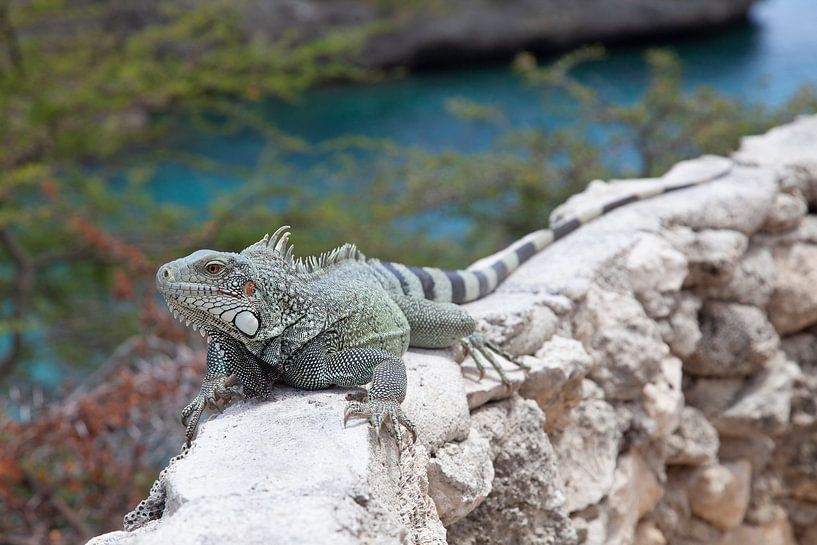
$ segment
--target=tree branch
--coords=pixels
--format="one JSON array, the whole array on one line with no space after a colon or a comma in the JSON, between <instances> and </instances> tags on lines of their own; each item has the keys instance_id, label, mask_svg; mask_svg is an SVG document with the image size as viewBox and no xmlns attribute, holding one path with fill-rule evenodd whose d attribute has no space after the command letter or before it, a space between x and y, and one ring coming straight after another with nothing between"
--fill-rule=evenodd
<instances>
[{"instance_id":1,"label":"tree branch","mask_svg":"<svg viewBox=\"0 0 817 545\"><path fill-rule=\"evenodd\" d=\"M9 62L14 70L19 74L24 74L23 57L16 31L9 17L9 12L10 2L7 0L0 0L0 36L5 43Z\"/></svg>"},{"instance_id":2,"label":"tree branch","mask_svg":"<svg viewBox=\"0 0 817 545\"><path fill-rule=\"evenodd\" d=\"M8 352L0 361L0 384L8 377L14 369L18 361L23 348L23 335L19 325L23 320L28 309L30 296L34 283L35 268L33 259L7 229L0 229L0 242L11 257L15 265L14 276L14 295L12 301L12 317L16 324L12 337L12 344Z\"/></svg>"}]
</instances>

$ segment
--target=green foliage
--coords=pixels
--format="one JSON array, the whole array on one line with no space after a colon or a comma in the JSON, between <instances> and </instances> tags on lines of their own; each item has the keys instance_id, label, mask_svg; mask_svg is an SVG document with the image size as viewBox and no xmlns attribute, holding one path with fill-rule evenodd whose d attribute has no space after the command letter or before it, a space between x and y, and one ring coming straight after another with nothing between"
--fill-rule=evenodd
<instances>
[{"instance_id":1,"label":"green foliage","mask_svg":"<svg viewBox=\"0 0 817 545\"><path fill-rule=\"evenodd\" d=\"M817 88L804 87L782 107L768 107L725 96L705 85L687 93L681 88L682 66L675 55L665 50L648 50L646 58L650 71L649 83L641 99L632 105L618 105L607 102L602 94L571 76L571 72L579 63L600 60L605 52L597 46L574 51L550 66L540 67L529 53L517 57L515 67L531 84L563 89L579 106L578 118L583 125L605 128L611 136L609 142L614 153L627 152L636 154L639 166L636 172L613 172L618 176L626 175L653 176L663 173L678 160L706 153L725 154L737 147L741 136L765 131L770 127L788 120L798 113L813 112L817 107Z\"/></svg>"},{"instance_id":2,"label":"green foliage","mask_svg":"<svg viewBox=\"0 0 817 545\"><path fill-rule=\"evenodd\" d=\"M190 210L155 203L144 186L159 155L135 163L131 151L158 140L176 116L222 116L237 128L253 127L278 148L298 149L300 143L260 123L252 105L265 99L292 100L317 82L378 76L350 64L368 31L364 28L327 34L312 40L301 40L293 33L274 42L246 36L235 3L219 0L197 3L195 9L172 2L133 3L8 2L0 0L0 257L0 294L4 301L0 328L11 332L0 356L0 382L22 361L35 359L31 348L41 346L37 357L56 357L75 366L92 365L107 351L139 327L135 308L152 299L151 274L158 262L209 239L213 225L191 216ZM213 221L226 220L235 207L214 214Z\"/></svg>"},{"instance_id":3,"label":"green foliage","mask_svg":"<svg viewBox=\"0 0 817 545\"><path fill-rule=\"evenodd\" d=\"M0 360L0 381L22 362L52 357L72 368L91 368L117 343L136 332L156 329L144 315L154 301L152 274L158 264L200 247L240 249L281 223L293 225L299 254L317 253L344 241L354 241L369 255L408 262L459 267L544 224L551 208L595 178L659 174L681 158L733 150L741 135L760 132L816 105L815 91L805 89L782 108L766 108L724 97L711 89L682 90L679 60L665 51L649 51L650 80L641 100L624 106L607 102L601 92L575 77L577 64L598 61L605 53L600 47L580 49L544 67L530 54L519 54L514 64L518 73L550 99L559 91L559 107L542 100L548 114L571 118L560 127L511 128L502 109L454 96L445 103L448 112L460 119L494 127L499 134L489 150L479 153L437 152L354 136L312 146L271 126L264 114L264 100L296 100L307 87L329 80L367 80L382 76L349 63L373 28L338 31L305 42L292 33L274 41L246 36L236 5L220 0L199 3L195 9L183 9L171 1L127 6L108 3L77 4L46 0L35 2L0 2L0 293L4 299L0 329L11 333ZM162 160L237 179L236 187L203 210L158 202L148 183ZM205 133L238 134L249 131L265 141L263 151L254 164L230 165L185 152L168 152L156 144L178 127ZM318 165L308 172L294 170L292 158L307 158ZM633 156L633 171L621 170L621 155Z\"/></svg>"}]
</instances>

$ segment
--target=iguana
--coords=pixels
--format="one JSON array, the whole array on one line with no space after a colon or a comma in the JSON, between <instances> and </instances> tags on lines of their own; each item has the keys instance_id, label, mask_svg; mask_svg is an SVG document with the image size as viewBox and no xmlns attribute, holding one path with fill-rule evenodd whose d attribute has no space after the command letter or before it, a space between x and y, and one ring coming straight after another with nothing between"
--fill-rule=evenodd
<instances>
[{"instance_id":1,"label":"iguana","mask_svg":"<svg viewBox=\"0 0 817 545\"><path fill-rule=\"evenodd\" d=\"M207 370L199 395L181 411L188 446L204 411L237 398L267 396L276 382L304 389L371 384L366 401L350 401L343 419L366 418L377 433L387 420L399 445L403 442L402 426L416 436L415 426L400 408L406 394L407 376L401 357L408 347L445 348L460 343L473 358L482 375L489 365L508 383L498 358L502 357L524 367L515 357L477 332L474 317L457 305L476 300L492 292L515 269L545 247L605 213L634 201L704 183L726 175L731 168L696 181L670 185L656 184L559 223L553 228L534 231L488 259L481 260L467 270L449 270L405 265L367 257L350 243L316 257L296 259L286 225L238 253L200 250L159 267L155 281L174 316L207 338ZM149 498L124 519L128 529L160 516L163 504L161 484L158 480Z\"/></svg>"}]
</instances>

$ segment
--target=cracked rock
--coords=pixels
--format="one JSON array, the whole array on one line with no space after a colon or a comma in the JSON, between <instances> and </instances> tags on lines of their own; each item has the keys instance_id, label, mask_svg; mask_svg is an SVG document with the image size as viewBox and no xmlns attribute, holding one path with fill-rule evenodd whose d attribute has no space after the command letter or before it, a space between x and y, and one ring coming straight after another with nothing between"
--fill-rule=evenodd
<instances>
[{"instance_id":1,"label":"cracked rock","mask_svg":"<svg viewBox=\"0 0 817 545\"><path fill-rule=\"evenodd\" d=\"M572 424L561 433L554 436L553 443L559 458L559 466L567 497L566 509L570 512L579 511L597 503L607 495L613 484L618 452L621 443L623 430L615 409L606 401L595 399L589 399L581 403L572 413Z\"/></svg>"},{"instance_id":2,"label":"cracked rock","mask_svg":"<svg viewBox=\"0 0 817 545\"><path fill-rule=\"evenodd\" d=\"M441 521L445 526L449 526L464 517L478 506L490 494L494 473L489 441L473 430L465 441L446 444L437 451L435 457L431 459L428 466L429 494L434 501Z\"/></svg>"},{"instance_id":3,"label":"cracked rock","mask_svg":"<svg viewBox=\"0 0 817 545\"><path fill-rule=\"evenodd\" d=\"M677 295L688 273L686 258L663 238L653 235L643 235L629 252L625 260L625 265L631 287L648 315L653 318L667 317L675 307Z\"/></svg>"},{"instance_id":4,"label":"cracked rock","mask_svg":"<svg viewBox=\"0 0 817 545\"><path fill-rule=\"evenodd\" d=\"M677 306L667 320L662 320L659 324L664 341L669 345L672 353L681 358L685 358L695 351L702 336L698 320L698 313L702 305L701 299L695 295L688 292L682 292L679 298Z\"/></svg>"},{"instance_id":5,"label":"cracked rock","mask_svg":"<svg viewBox=\"0 0 817 545\"><path fill-rule=\"evenodd\" d=\"M719 440L717 431L707 420L701 411L692 407L685 407L681 413L680 424L676 431L667 441L667 464L696 466L714 463L718 458Z\"/></svg>"},{"instance_id":6,"label":"cracked rock","mask_svg":"<svg viewBox=\"0 0 817 545\"><path fill-rule=\"evenodd\" d=\"M817 245L797 243L789 246L776 247L773 252L777 273L777 280L768 307L769 319L781 335L795 333L817 322L817 267Z\"/></svg>"},{"instance_id":7,"label":"cracked rock","mask_svg":"<svg viewBox=\"0 0 817 545\"><path fill-rule=\"evenodd\" d=\"M731 277L737 265L738 261L748 247L748 238L738 231L709 229L696 232L689 228L679 226L667 231L666 236L673 246L686 256L688 262L689 272L684 285L688 287L703 285L718 285L727 282Z\"/></svg>"},{"instance_id":8,"label":"cracked rock","mask_svg":"<svg viewBox=\"0 0 817 545\"><path fill-rule=\"evenodd\" d=\"M807 204L800 191L797 190L792 193L778 193L773 202L765 223L763 227L764 231L772 233L778 233L796 228L806 214L807 210Z\"/></svg>"},{"instance_id":9,"label":"cracked rock","mask_svg":"<svg viewBox=\"0 0 817 545\"><path fill-rule=\"evenodd\" d=\"M788 424L791 410L792 392L794 380L799 374L799 368L794 364L786 360L782 353L763 370L752 378L738 394L733 402L724 412L714 419L713 423L722 435L739 436L776 435L781 433Z\"/></svg>"},{"instance_id":10,"label":"cracked rock","mask_svg":"<svg viewBox=\"0 0 817 545\"><path fill-rule=\"evenodd\" d=\"M495 471L491 494L471 513L448 528L448 542L452 545L497 545L509 543L524 545L576 544L576 534L567 516L565 491L560 478L556 455L543 429L544 415L535 403L515 396L508 400L483 406L473 413L472 422L475 430L490 441Z\"/></svg>"},{"instance_id":11,"label":"cracked rock","mask_svg":"<svg viewBox=\"0 0 817 545\"><path fill-rule=\"evenodd\" d=\"M712 465L700 469L691 480L687 493L692 512L718 528L725 529L733 528L739 525L743 520L749 505L751 477L751 464L747 461L738 461L733 463Z\"/></svg>"},{"instance_id":12,"label":"cracked rock","mask_svg":"<svg viewBox=\"0 0 817 545\"><path fill-rule=\"evenodd\" d=\"M661 336L660 330L655 322L647 317L642 306L631 296L593 286L587 293L585 303L574 318L574 331L576 336L587 348L594 360L594 367L590 375L604 390L609 399L625 400L639 397L645 384L652 381L660 371L660 366L669 351Z\"/></svg>"},{"instance_id":13,"label":"cracked rock","mask_svg":"<svg viewBox=\"0 0 817 545\"><path fill-rule=\"evenodd\" d=\"M607 535L606 542L611 545L627 545L633 542L635 537L637 524L640 518L651 511L663 495L664 491L655 474L638 451L632 449L620 458L615 474L614 483L607 500L609 508L607 522Z\"/></svg>"},{"instance_id":14,"label":"cracked rock","mask_svg":"<svg viewBox=\"0 0 817 545\"><path fill-rule=\"evenodd\" d=\"M563 428L569 420L570 410L579 404L582 398L582 381L591 368L592 359L579 341L554 335L537 353L537 361L530 364L531 368L519 391L521 396L528 399L533 399L546 414L546 431Z\"/></svg>"},{"instance_id":15,"label":"cracked rock","mask_svg":"<svg viewBox=\"0 0 817 545\"><path fill-rule=\"evenodd\" d=\"M704 298L739 303L764 308L769 302L776 285L776 268L772 253L767 247L755 245L748 250L739 261L731 277L724 284L708 285L700 286L696 292Z\"/></svg>"}]
</instances>

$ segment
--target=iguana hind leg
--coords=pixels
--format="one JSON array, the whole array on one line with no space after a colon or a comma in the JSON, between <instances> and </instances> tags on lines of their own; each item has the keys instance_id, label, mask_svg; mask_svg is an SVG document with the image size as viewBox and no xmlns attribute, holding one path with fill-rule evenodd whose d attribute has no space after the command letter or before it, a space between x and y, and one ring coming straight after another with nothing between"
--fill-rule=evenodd
<instances>
[{"instance_id":1,"label":"iguana hind leg","mask_svg":"<svg viewBox=\"0 0 817 545\"><path fill-rule=\"evenodd\" d=\"M446 348L459 343L473 358L480 373L480 379L484 376L486 366L494 367L504 384L510 383L498 358L500 356L526 370L527 366L503 348L487 339L476 330L476 322L466 310L452 303L438 302L401 295L394 295L393 298L409 321L411 334L409 345L422 348Z\"/></svg>"},{"instance_id":2,"label":"iguana hind leg","mask_svg":"<svg viewBox=\"0 0 817 545\"><path fill-rule=\"evenodd\" d=\"M370 348L351 348L328 354L322 341L318 339L307 344L285 364L283 378L289 385L305 389L322 389L333 385L350 386L371 383L366 401L350 403L345 412L344 422L353 417L366 418L378 434L384 422L389 421L399 447L402 443L402 425L416 437L415 427L399 406L405 398L407 383L405 365L401 359L393 354L382 350Z\"/></svg>"}]
</instances>

